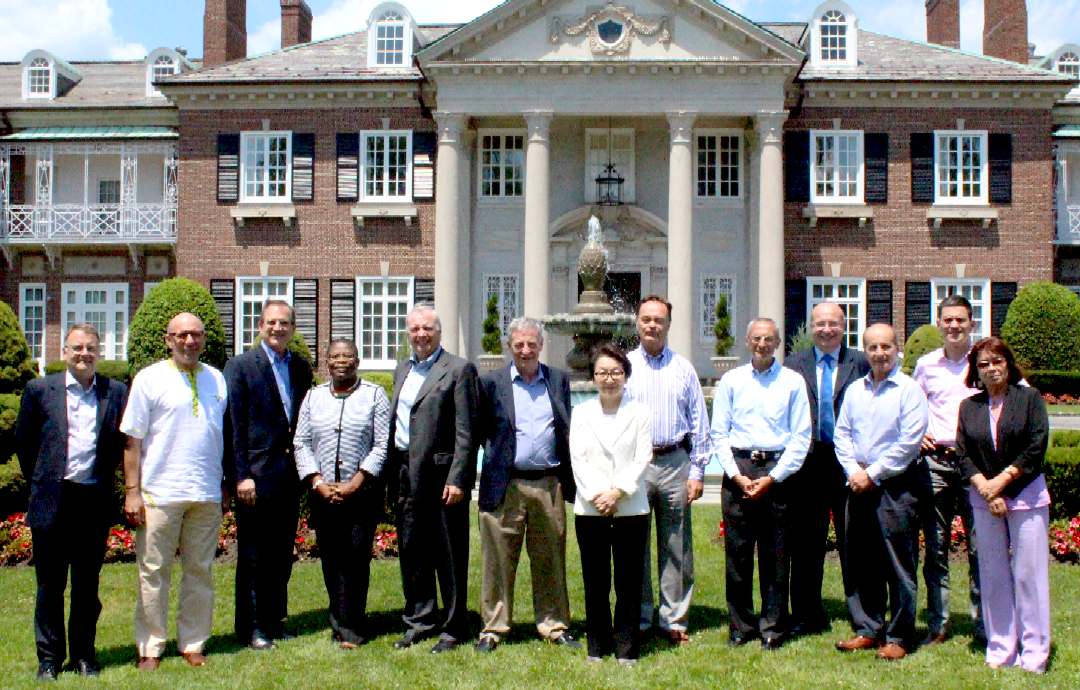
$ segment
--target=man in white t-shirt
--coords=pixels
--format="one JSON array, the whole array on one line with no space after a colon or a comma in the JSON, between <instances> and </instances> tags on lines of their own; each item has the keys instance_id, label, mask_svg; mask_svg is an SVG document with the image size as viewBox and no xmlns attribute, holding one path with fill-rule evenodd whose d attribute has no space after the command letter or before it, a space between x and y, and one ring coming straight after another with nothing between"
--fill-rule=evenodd
<instances>
[{"instance_id":1,"label":"man in white t-shirt","mask_svg":"<svg viewBox=\"0 0 1080 690\"><path fill-rule=\"evenodd\" d=\"M120 430L129 437L124 455L125 515L136 528L136 552L139 582L134 627L140 670L152 671L157 669L166 643L170 573L179 546L183 576L177 613L178 647L187 664L196 667L206 664L203 648L211 630L213 603L211 564L215 553L222 514L223 456L223 422L227 396L225 380L219 370L199 362L206 336L203 322L194 314L180 313L169 322L165 339L172 356L139 372L134 379Z\"/></svg>"}]
</instances>

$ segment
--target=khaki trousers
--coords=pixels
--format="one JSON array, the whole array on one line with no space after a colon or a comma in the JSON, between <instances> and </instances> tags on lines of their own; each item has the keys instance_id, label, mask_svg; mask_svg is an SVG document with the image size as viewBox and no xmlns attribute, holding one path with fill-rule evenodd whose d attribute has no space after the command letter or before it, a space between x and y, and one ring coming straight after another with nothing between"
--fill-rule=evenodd
<instances>
[{"instance_id":1,"label":"khaki trousers","mask_svg":"<svg viewBox=\"0 0 1080 690\"><path fill-rule=\"evenodd\" d=\"M135 613L134 630L139 657L161 657L166 643L171 572L174 559L179 549L182 574L177 614L177 646L181 653L201 652L211 630L213 611L213 583L211 577L211 566L217 546L222 511L220 502L185 502L145 508L146 522L136 530L136 550L139 584Z\"/></svg>"},{"instance_id":2,"label":"khaki trousers","mask_svg":"<svg viewBox=\"0 0 1080 690\"><path fill-rule=\"evenodd\" d=\"M510 632L516 575L523 539L529 556L536 626L541 637L551 639L558 637L567 629L570 617L565 571L566 516L561 487L555 476L536 479L514 478L509 482L503 502L492 512L479 512L479 525L483 558L483 572L480 607L484 626L482 633L504 636Z\"/></svg>"}]
</instances>

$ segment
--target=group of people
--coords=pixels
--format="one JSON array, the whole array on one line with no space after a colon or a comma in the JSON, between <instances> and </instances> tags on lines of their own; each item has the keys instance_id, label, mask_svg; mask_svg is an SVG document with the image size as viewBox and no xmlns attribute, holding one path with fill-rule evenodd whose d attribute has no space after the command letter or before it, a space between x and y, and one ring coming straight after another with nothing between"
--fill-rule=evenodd
<instances>
[{"instance_id":1,"label":"group of people","mask_svg":"<svg viewBox=\"0 0 1080 690\"><path fill-rule=\"evenodd\" d=\"M770 651L794 636L829 630L821 589L830 514L835 525L853 637L836 643L839 650L875 649L882 659L899 659L914 647L919 529L926 531L926 581L932 645L948 635L948 536L954 510L966 516L971 539L973 617L987 638L987 664L1045 671L1049 650L1047 522L1049 499L1040 469L1047 442L1047 415L1038 392L1024 386L1008 346L994 337L971 344L971 306L961 296L945 299L938 315L946 346L921 358L913 379L899 371L897 334L888 325L873 325L863 335L864 354L844 344L844 311L833 303L818 304L810 316L814 348L779 362L780 331L771 319L754 319L745 336L752 361L725 374L716 385L711 422L693 364L666 345L673 306L650 295L636 309L639 346L628 353L609 343L592 352L589 371L598 395L571 408L569 374L541 362L545 328L532 318L516 317L507 330L511 363L481 377L472 364L442 348L440 319L432 307L417 304L405 319L410 356L396 367L392 396L358 376L359 354L353 340L333 340L325 356L330 380L312 388L312 369L287 349L295 329L293 309L277 299L263 305L257 344L219 371L199 361L207 334L197 315L177 314L164 334L170 357L137 373L130 387L95 374L100 335L89 323L72 326L63 343L67 371L30 382L17 423L18 457L32 490L27 518L34 539L37 598L34 616L40 679L56 679L66 657L80 675L97 675L94 636L101 608L96 587L113 512L113 477L122 456L125 517L135 526L138 581L134 629L140 670L156 670L165 648L171 567L178 554L182 572L177 620L177 649L190 666L204 666L213 602L211 569L224 503L235 495L238 536L234 630L241 644L263 651L286 637L287 597L300 492L307 489L327 594L332 640L353 650L368 638L366 607L372 539L387 496L396 510L406 631L393 645L402 650L432 639L436 654L466 642L470 504L480 447L479 532L483 560L477 652L492 653L511 632L516 571L523 545L529 554L536 630L543 640L573 650L583 646L571 633L566 571L567 502L572 504L584 589L587 660L635 664L643 637L653 632L677 646L690 644L688 620L694 587L691 505L703 492L705 466L715 457L722 468L729 642L737 646L756 639ZM64 591L71 570L71 614L65 643ZM752 602L755 547L761 592L760 612Z\"/></svg>"}]
</instances>

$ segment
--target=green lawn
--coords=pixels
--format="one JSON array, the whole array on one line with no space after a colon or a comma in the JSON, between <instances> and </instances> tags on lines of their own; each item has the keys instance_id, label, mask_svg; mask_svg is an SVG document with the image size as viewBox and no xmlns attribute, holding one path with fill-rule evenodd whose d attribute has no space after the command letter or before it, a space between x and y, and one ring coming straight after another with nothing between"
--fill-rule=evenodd
<instances>
[{"instance_id":1,"label":"green lawn","mask_svg":"<svg viewBox=\"0 0 1080 690\"><path fill-rule=\"evenodd\" d=\"M532 625L528 568L524 567L518 580L515 635L492 655L480 656L469 646L439 657L430 656L427 645L400 652L390 646L403 630L399 619L401 600L397 562L374 562L369 606L377 637L359 650L344 653L331 644L325 621L325 597L318 563L298 564L292 573L290 626L300 635L270 652L255 652L236 646L231 636L233 567L215 567L218 595L208 667L190 670L171 648L158 673L142 675L133 668L132 616L135 569L131 564L105 566L102 582L103 613L98 639L99 655L105 669L97 683L64 673L61 684L97 688L175 688L198 687L243 688L400 688L472 687L530 689L535 687L588 688L760 687L765 688L1080 688L1080 567L1054 565L1051 570L1055 649L1049 674L1038 678L1016 670L990 671L983 666L981 653L969 648L970 621L956 595L953 604L958 636L939 647L917 653L894 665L878 661L869 653L842 655L831 648L834 641L849 632L840 595L838 567L833 559L828 564L826 593L834 632L792 642L777 652L765 653L756 644L737 649L727 648L722 546L709 539L720 514L718 506L703 506L695 510L697 588L691 616L692 645L676 651L654 641L647 644L637 668L621 668L610 659L599 665L586 664L583 652L573 653L536 641ZM33 572L24 567L0 570L0 685L5 688L32 686L36 665L32 635ZM582 594L576 541L571 536L569 557L571 594L575 632L581 632ZM479 590L480 557L474 526L470 600L474 610ZM954 561L955 580L966 581L964 562Z\"/></svg>"},{"instance_id":2,"label":"green lawn","mask_svg":"<svg viewBox=\"0 0 1080 690\"><path fill-rule=\"evenodd\" d=\"M1054 415L1076 416L1080 416L1080 405L1073 404L1069 405L1063 404L1052 404L1047 406L1049 414Z\"/></svg>"}]
</instances>

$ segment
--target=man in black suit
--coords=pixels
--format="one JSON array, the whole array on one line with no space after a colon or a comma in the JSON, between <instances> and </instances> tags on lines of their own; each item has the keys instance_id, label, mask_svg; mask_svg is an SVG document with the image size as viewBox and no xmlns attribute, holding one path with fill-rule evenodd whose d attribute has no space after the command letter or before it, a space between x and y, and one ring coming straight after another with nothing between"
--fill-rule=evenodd
<instances>
[{"instance_id":1,"label":"man in black suit","mask_svg":"<svg viewBox=\"0 0 1080 690\"><path fill-rule=\"evenodd\" d=\"M490 653L510 630L513 618L514 584L523 540L529 553L536 624L541 638L573 649L582 646L567 632L570 616L565 574L566 511L563 501L574 502L575 485L569 454L570 387L567 373L538 362L544 340L543 325L533 319L518 317L508 327L512 364L481 377L479 429L485 452L480 480L479 523L484 565L480 604L483 627L476 650Z\"/></svg>"},{"instance_id":2,"label":"man in black suit","mask_svg":"<svg viewBox=\"0 0 1080 690\"><path fill-rule=\"evenodd\" d=\"M293 454L293 437L299 410L312 381L312 370L306 362L290 353L287 346L295 330L294 312L287 302L272 299L265 303L259 321L261 343L229 361L224 371L228 389L231 452L235 463L237 499L238 557L235 588L235 634L240 642L258 650L273 648L273 640L286 638L284 627L298 516L299 484Z\"/></svg>"},{"instance_id":3,"label":"man in black suit","mask_svg":"<svg viewBox=\"0 0 1080 690\"><path fill-rule=\"evenodd\" d=\"M466 635L468 558L469 500L475 479L475 427L478 396L476 367L470 363L445 351L441 345L441 323L433 307L418 304L409 312L406 322L412 356L399 364L395 372L387 477L394 478L391 494L396 500L401 569L407 631L394 645L398 650L407 648L428 637L440 636L431 652L440 653L455 648ZM436 577L446 611L439 613L436 597Z\"/></svg>"},{"instance_id":4,"label":"man in black suit","mask_svg":"<svg viewBox=\"0 0 1080 690\"><path fill-rule=\"evenodd\" d=\"M127 396L126 385L94 374L100 346L99 333L92 324L76 324L66 334L63 350L67 371L31 381L24 390L16 428L17 452L22 472L31 488L26 520L32 532L36 581L35 632L40 680L55 680L65 657L64 596L69 567L71 572L71 597L68 636L71 665L80 675L96 676L99 672L95 651L96 627L101 608L97 587L109 528L118 516L114 488L115 471L123 455L125 436L118 431Z\"/></svg>"},{"instance_id":5,"label":"man in black suit","mask_svg":"<svg viewBox=\"0 0 1080 690\"><path fill-rule=\"evenodd\" d=\"M846 390L850 383L868 374L869 366L864 353L847 347L844 334L845 314L841 307L831 301L816 304L811 313L810 325L814 348L793 354L785 360L785 365L801 374L806 382L812 417L813 443L802 469L792 478L790 543L792 553L790 595L792 614L792 635L810 634L827 630L830 626L823 607L821 593L830 511L840 553L845 592L849 590L843 553L845 504L847 493L846 477L836 458L833 442L833 429Z\"/></svg>"}]
</instances>

